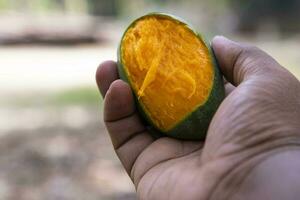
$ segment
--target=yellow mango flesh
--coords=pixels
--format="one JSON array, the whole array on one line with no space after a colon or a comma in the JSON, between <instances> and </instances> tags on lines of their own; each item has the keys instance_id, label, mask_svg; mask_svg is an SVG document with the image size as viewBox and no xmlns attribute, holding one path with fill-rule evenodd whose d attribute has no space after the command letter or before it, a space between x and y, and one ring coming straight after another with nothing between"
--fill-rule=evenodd
<instances>
[{"instance_id":1,"label":"yellow mango flesh","mask_svg":"<svg viewBox=\"0 0 300 200\"><path fill-rule=\"evenodd\" d=\"M124 69L135 93L138 97L144 110L150 118L154 125L162 131L169 131L194 110L206 102L212 88L214 75L213 64L208 50L203 41L196 36L191 30L182 23L171 18L159 16L149 16L139 20L127 30L121 42L121 57Z\"/></svg>"}]
</instances>

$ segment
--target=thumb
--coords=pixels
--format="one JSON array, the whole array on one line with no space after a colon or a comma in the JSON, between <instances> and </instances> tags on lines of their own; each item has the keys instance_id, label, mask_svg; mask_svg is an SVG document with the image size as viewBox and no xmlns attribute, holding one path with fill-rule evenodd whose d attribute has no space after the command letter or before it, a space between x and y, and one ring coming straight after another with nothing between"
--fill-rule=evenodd
<instances>
[{"instance_id":1,"label":"thumb","mask_svg":"<svg viewBox=\"0 0 300 200\"><path fill-rule=\"evenodd\" d=\"M271 57L266 53L256 47L237 43L230 40L222 36L216 36L212 42L212 46L220 67L223 74L227 80L236 86L242 82L255 76L259 76L269 74L272 72L276 71L276 68L279 68L279 64Z\"/></svg>"}]
</instances>

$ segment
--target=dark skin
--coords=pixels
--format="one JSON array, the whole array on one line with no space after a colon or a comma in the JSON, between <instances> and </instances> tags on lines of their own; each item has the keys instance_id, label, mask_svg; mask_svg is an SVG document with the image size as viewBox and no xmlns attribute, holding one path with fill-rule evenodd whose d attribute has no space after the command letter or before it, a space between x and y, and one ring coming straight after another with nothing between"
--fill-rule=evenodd
<instances>
[{"instance_id":1,"label":"dark skin","mask_svg":"<svg viewBox=\"0 0 300 200\"><path fill-rule=\"evenodd\" d=\"M274 59L258 48L233 42L223 37L215 37L212 44L222 72L225 78L226 97L218 109L210 124L205 141L184 141L166 137L155 139L148 133L137 112L130 87L124 82L119 79L115 62L111 61L103 62L97 71L96 78L101 93L104 97L104 120L115 150L119 158L132 180L136 188L138 199L149 200L167 199L178 200L182 199L189 200L228 199L233 200L267 199L277 200L288 199L288 200L300 199L300 83L294 76L278 64Z\"/></svg>"}]
</instances>

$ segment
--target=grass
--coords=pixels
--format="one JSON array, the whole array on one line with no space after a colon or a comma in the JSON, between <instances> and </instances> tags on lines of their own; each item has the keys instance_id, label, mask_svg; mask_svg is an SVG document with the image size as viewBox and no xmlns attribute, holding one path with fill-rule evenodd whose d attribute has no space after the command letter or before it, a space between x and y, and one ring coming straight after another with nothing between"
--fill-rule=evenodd
<instances>
[{"instance_id":1,"label":"grass","mask_svg":"<svg viewBox=\"0 0 300 200\"><path fill-rule=\"evenodd\" d=\"M43 107L49 106L60 107L72 105L84 106L93 107L101 105L103 100L97 88L90 86L84 86L76 88L72 88L60 91L52 92L33 92L29 94L23 94L10 96L5 99L1 99L0 106L24 107Z\"/></svg>"},{"instance_id":2,"label":"grass","mask_svg":"<svg viewBox=\"0 0 300 200\"><path fill-rule=\"evenodd\" d=\"M75 105L73 104L80 105L96 105L102 102L102 98L99 93L97 89L93 87L87 87L82 87L70 89L68 90L55 93L51 96L48 103L56 105L71 105L69 104Z\"/></svg>"}]
</instances>

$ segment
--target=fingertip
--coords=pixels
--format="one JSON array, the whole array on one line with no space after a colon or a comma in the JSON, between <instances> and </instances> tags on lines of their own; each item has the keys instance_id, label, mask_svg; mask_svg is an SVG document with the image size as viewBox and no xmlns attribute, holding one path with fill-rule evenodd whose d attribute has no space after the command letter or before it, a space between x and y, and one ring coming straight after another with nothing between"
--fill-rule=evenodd
<instances>
[{"instance_id":1,"label":"fingertip","mask_svg":"<svg viewBox=\"0 0 300 200\"><path fill-rule=\"evenodd\" d=\"M103 80L103 75L108 71L109 71L110 68L115 68L116 66L116 62L112 60L109 60L102 62L98 67L96 71L96 81L101 81L102 78Z\"/></svg>"},{"instance_id":2,"label":"fingertip","mask_svg":"<svg viewBox=\"0 0 300 200\"><path fill-rule=\"evenodd\" d=\"M104 104L104 120L107 121L114 121L122 118L129 115L135 111L135 108L133 96L130 86L122 80L118 79L118 80L113 81L108 90L105 97Z\"/></svg>"},{"instance_id":3,"label":"fingertip","mask_svg":"<svg viewBox=\"0 0 300 200\"><path fill-rule=\"evenodd\" d=\"M242 52L243 48L240 44L229 39L223 36L215 36L212 41L212 47L217 60L220 68L224 76L229 82L234 83L234 66L239 58L241 52Z\"/></svg>"},{"instance_id":4,"label":"fingertip","mask_svg":"<svg viewBox=\"0 0 300 200\"><path fill-rule=\"evenodd\" d=\"M127 83L120 79L116 79L118 80L114 80L111 84L107 92L108 92L112 93L112 91L114 95L118 95L118 94L122 95L126 94L127 95L131 95L131 89L129 85Z\"/></svg>"},{"instance_id":5,"label":"fingertip","mask_svg":"<svg viewBox=\"0 0 300 200\"><path fill-rule=\"evenodd\" d=\"M237 88L230 83L226 83L228 84L225 84L224 88L225 86L225 94L226 98L230 93L231 95L231 91L232 92Z\"/></svg>"},{"instance_id":6,"label":"fingertip","mask_svg":"<svg viewBox=\"0 0 300 200\"><path fill-rule=\"evenodd\" d=\"M215 36L212 40L212 46L215 52L216 53L218 54L222 53L223 50L227 50L240 45L236 42L231 40L224 36Z\"/></svg>"},{"instance_id":7,"label":"fingertip","mask_svg":"<svg viewBox=\"0 0 300 200\"><path fill-rule=\"evenodd\" d=\"M212 40L212 44L218 43L219 42L223 42L221 41L228 39L224 36L220 35L218 35L214 36L214 38Z\"/></svg>"},{"instance_id":8,"label":"fingertip","mask_svg":"<svg viewBox=\"0 0 300 200\"><path fill-rule=\"evenodd\" d=\"M218 35L216 36L212 39L212 46L214 47L220 45L218 44L222 44L223 41L227 39L228 38L223 37L225 36Z\"/></svg>"},{"instance_id":9,"label":"fingertip","mask_svg":"<svg viewBox=\"0 0 300 200\"><path fill-rule=\"evenodd\" d=\"M101 95L104 97L112 82L119 78L117 69L117 65L115 61L109 60L100 64L96 71L96 82L100 91Z\"/></svg>"}]
</instances>

